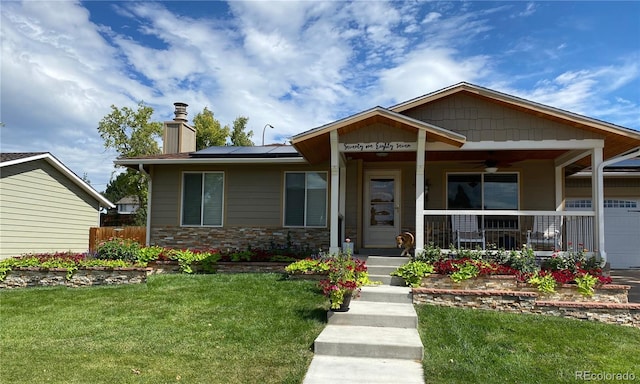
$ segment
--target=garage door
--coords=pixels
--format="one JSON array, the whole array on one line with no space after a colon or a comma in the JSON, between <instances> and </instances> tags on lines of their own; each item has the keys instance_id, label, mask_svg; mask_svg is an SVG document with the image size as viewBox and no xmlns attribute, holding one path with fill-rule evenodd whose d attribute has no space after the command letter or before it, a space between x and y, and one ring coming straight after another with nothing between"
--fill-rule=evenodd
<instances>
[{"instance_id":1,"label":"garage door","mask_svg":"<svg viewBox=\"0 0 640 384\"><path fill-rule=\"evenodd\" d=\"M636 267L640 267L640 200L636 199L605 199L604 204L605 232L605 244L607 253L607 257L612 269L623 269ZM567 202L566 210L591 210L591 200L572 200Z\"/></svg>"}]
</instances>

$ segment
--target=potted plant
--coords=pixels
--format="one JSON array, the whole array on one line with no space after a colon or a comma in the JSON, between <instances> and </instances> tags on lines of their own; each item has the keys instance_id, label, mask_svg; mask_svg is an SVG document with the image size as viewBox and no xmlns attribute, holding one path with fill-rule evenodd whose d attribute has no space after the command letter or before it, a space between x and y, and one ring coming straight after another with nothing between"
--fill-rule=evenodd
<instances>
[{"instance_id":1,"label":"potted plant","mask_svg":"<svg viewBox=\"0 0 640 384\"><path fill-rule=\"evenodd\" d=\"M339 252L338 254L329 256L326 260L328 267L328 271L327 278L320 281L320 286L325 296L329 297L331 304L331 310L336 311L347 311L351 298L358 295L362 286L369 283L367 268L364 261L352 257L350 253L345 253Z\"/></svg>"}]
</instances>

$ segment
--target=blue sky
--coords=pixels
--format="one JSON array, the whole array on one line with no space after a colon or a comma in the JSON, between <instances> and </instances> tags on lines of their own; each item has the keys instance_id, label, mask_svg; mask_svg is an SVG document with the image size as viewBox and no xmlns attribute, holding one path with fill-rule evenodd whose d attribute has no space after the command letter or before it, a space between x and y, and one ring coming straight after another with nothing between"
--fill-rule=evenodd
<instances>
[{"instance_id":1,"label":"blue sky","mask_svg":"<svg viewBox=\"0 0 640 384\"><path fill-rule=\"evenodd\" d=\"M247 116L255 144L260 144L265 123L276 127L265 131L265 143L283 143L293 135L378 105L385 107L465 81L640 131L640 1L486 2L397 2L235 1L231 2L35 1L3 1L0 7L2 40L1 71L0 145L2 151L49 151L81 177L85 172L97 190L103 191L113 171L114 152L105 151L96 126L112 105L134 108L141 100L155 108L154 121L172 120L174 101L187 102L190 119L207 106L223 124L231 124L237 116Z\"/></svg>"}]
</instances>

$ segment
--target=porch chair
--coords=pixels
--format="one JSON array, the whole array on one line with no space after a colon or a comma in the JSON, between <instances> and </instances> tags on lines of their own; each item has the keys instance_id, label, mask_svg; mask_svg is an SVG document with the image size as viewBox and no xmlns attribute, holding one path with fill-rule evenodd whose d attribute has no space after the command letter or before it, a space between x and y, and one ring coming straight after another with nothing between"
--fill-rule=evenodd
<instances>
[{"instance_id":1,"label":"porch chair","mask_svg":"<svg viewBox=\"0 0 640 384\"><path fill-rule=\"evenodd\" d=\"M484 229L479 229L478 222L478 217L475 215L453 215L451 219L454 237L454 241L459 249L461 248L461 243L481 244L483 251L486 247L485 234Z\"/></svg>"},{"instance_id":2,"label":"porch chair","mask_svg":"<svg viewBox=\"0 0 640 384\"><path fill-rule=\"evenodd\" d=\"M540 250L560 250L562 243L562 216L534 216L532 229L527 230L527 246L530 248Z\"/></svg>"}]
</instances>

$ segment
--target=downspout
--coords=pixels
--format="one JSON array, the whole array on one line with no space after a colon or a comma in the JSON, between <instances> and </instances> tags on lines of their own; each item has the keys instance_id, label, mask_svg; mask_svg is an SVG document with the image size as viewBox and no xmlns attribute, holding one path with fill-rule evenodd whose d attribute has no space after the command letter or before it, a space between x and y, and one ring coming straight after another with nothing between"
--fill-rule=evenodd
<instances>
[{"instance_id":1,"label":"downspout","mask_svg":"<svg viewBox=\"0 0 640 384\"><path fill-rule=\"evenodd\" d=\"M621 155L602 162L598 165L596 176L600 179L598 183L603 189L603 172L605 167L618 162L634 158L640 156L640 146ZM598 214L598 243L600 247L600 253L603 263L607 263L607 257L605 248L604 229L604 194L602 194L602 198L597 200L599 205Z\"/></svg>"},{"instance_id":2,"label":"downspout","mask_svg":"<svg viewBox=\"0 0 640 384\"><path fill-rule=\"evenodd\" d=\"M150 246L150 240L151 208L152 184L152 180L150 174L144 169L144 165L141 163L139 163L138 166L139 171L147 177L148 181L147 207L146 230L146 239L145 237L146 246Z\"/></svg>"}]
</instances>

